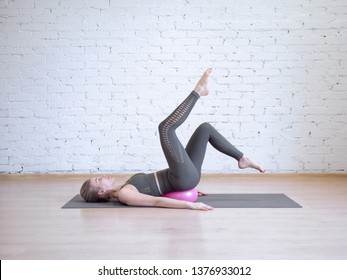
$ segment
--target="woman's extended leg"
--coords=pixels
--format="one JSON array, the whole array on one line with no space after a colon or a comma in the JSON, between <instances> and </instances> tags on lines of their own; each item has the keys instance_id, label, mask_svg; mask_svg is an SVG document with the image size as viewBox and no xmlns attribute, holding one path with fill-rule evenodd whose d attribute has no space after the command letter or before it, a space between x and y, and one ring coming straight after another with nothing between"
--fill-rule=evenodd
<instances>
[{"instance_id":1,"label":"woman's extended leg","mask_svg":"<svg viewBox=\"0 0 347 280\"><path fill-rule=\"evenodd\" d=\"M180 190L190 189L196 186L200 179L200 173L197 169L187 153L187 152L180 142L175 131L187 118L200 96L209 94L207 84L208 78L211 72L211 69L207 69L199 81L193 92L163 121L159 124L159 130L161 145L165 156L169 166L169 180L172 186Z\"/></svg>"},{"instance_id":2,"label":"woman's extended leg","mask_svg":"<svg viewBox=\"0 0 347 280\"><path fill-rule=\"evenodd\" d=\"M196 186L200 178L199 173L196 169L195 166L188 155L185 149L182 145L176 134L176 129L185 121L199 97L198 93L193 91L165 120L160 123L159 128L159 133L161 145L169 167L169 181L173 188L180 190L190 189Z\"/></svg>"}]
</instances>

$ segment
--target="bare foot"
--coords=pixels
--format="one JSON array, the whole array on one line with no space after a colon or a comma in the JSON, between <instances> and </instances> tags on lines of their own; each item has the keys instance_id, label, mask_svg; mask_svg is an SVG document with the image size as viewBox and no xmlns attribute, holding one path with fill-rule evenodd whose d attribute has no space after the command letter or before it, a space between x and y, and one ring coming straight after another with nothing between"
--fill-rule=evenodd
<instances>
[{"instance_id":1,"label":"bare foot","mask_svg":"<svg viewBox=\"0 0 347 280\"><path fill-rule=\"evenodd\" d=\"M258 170L262 173L266 172L265 171L260 165L254 162L247 157L244 156L239 160L238 165L240 169L251 168Z\"/></svg>"},{"instance_id":2,"label":"bare foot","mask_svg":"<svg viewBox=\"0 0 347 280\"><path fill-rule=\"evenodd\" d=\"M213 68L208 68L204 73L198 82L194 90L196 92L201 96L205 96L208 95L209 91L208 86L208 80L210 73L211 75L212 69Z\"/></svg>"}]
</instances>

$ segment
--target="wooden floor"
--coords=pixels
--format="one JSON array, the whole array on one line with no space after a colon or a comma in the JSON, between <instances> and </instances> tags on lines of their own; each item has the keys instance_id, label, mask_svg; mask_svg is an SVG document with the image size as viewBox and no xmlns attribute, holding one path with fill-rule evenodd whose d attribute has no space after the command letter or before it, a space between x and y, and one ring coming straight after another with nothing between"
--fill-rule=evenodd
<instances>
[{"instance_id":1,"label":"wooden floor","mask_svg":"<svg viewBox=\"0 0 347 280\"><path fill-rule=\"evenodd\" d=\"M47 175L43 176L27 175L0 175L0 259L80 259L121 259L125 260L138 259L240 259L244 260L321 259L347 259L347 174L312 175L254 174L232 174L228 175L204 175L198 190L213 193L284 193L304 208L284 209L218 209L208 212L185 210L152 208L100 209L61 209L61 206L79 192L80 185L88 177L73 175ZM123 181L127 176L120 175L118 180Z\"/></svg>"}]
</instances>

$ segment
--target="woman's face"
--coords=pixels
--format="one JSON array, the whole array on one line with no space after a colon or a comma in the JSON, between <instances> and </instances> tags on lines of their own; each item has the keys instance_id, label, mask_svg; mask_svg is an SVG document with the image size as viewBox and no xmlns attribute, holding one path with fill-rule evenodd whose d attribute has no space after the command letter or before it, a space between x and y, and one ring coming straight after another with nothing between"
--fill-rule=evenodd
<instances>
[{"instance_id":1,"label":"woman's face","mask_svg":"<svg viewBox=\"0 0 347 280\"><path fill-rule=\"evenodd\" d=\"M113 177L108 177L104 176L106 177L95 177L91 179L91 186L96 189L100 192L103 193L108 191L112 189L112 188L115 184L115 178Z\"/></svg>"}]
</instances>

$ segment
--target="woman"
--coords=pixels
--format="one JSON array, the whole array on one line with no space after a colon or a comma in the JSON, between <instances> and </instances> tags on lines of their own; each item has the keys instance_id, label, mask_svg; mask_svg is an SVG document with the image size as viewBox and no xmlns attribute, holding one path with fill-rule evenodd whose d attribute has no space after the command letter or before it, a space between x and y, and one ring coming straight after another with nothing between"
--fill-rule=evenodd
<instances>
[{"instance_id":1,"label":"woman","mask_svg":"<svg viewBox=\"0 0 347 280\"><path fill-rule=\"evenodd\" d=\"M213 69L207 69L197 84L193 92L159 125L159 129L161 145L170 168L149 174L139 173L134 175L122 185L116 185L115 178L109 177L97 177L87 180L83 185L80 192L82 197L88 202L104 202L114 198L125 204L135 206L153 206L171 208L184 208L196 210L213 210L211 206L198 202L190 202L163 197L164 194L175 191L184 191L196 187L200 180L201 174L201 168L205 154L208 142L219 151L237 160L239 168L253 168L263 172L262 167L255 163L245 156L208 123L204 123L195 130L185 149L182 145L176 135L175 130L185 121L199 97L208 95L208 79Z\"/></svg>"}]
</instances>

